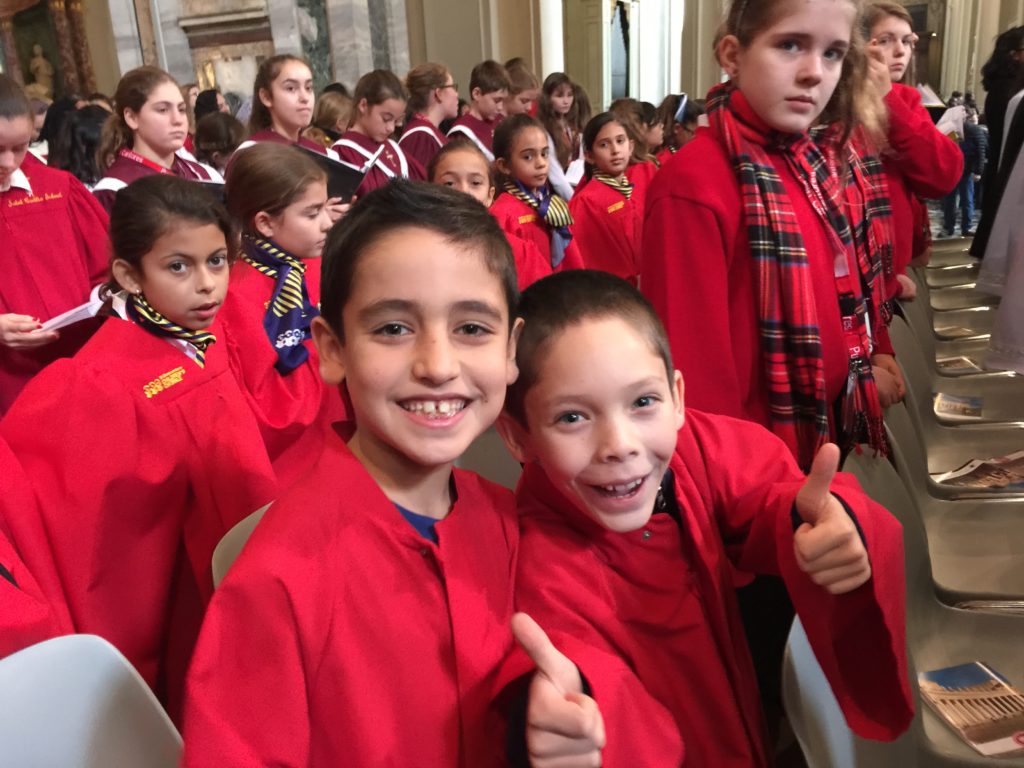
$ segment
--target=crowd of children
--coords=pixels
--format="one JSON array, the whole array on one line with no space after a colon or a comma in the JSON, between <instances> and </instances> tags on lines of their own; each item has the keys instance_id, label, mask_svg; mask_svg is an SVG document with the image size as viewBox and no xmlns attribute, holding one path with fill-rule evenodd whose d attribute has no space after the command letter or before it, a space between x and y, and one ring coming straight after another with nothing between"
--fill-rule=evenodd
<instances>
[{"instance_id":1,"label":"crowd of children","mask_svg":"<svg viewBox=\"0 0 1024 768\"><path fill-rule=\"evenodd\" d=\"M595 115L586 92L564 72L538 78L522 59L480 62L468 77L468 111L460 115L459 82L444 64L418 64L404 78L380 68L317 98L308 64L292 54L265 59L256 76L247 131L214 94L197 121L189 91L160 69L142 66L122 76L95 152L91 194L80 177L26 155L35 115L20 86L0 74L0 212L8 242L0 317L0 656L60 633L89 632L105 636L130 660L184 730L185 765L767 766L772 763L780 643L795 609L851 728L865 738L895 739L914 715L905 655L902 547L898 523L837 468L859 443L887 452L881 415L906 389L886 331L905 268L929 249L921 198L945 195L962 176L960 149L932 127L914 89L900 84L916 39L901 5L850 0L741 0L731 3L715 48L727 79L701 99L676 93L655 104L620 98ZM515 494L455 465L472 443L494 425L524 472ZM225 581L214 590L210 556L233 525L270 504ZM55 330L43 323L91 299L92 318ZM330 196L333 172L362 173L353 195Z\"/></svg>"}]
</instances>

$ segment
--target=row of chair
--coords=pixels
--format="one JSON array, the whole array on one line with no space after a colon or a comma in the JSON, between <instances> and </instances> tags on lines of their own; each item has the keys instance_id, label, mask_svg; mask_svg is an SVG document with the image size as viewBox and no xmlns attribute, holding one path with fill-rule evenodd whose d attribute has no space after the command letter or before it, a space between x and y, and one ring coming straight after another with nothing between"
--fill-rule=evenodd
<instances>
[{"instance_id":1,"label":"row of chair","mask_svg":"<svg viewBox=\"0 0 1024 768\"><path fill-rule=\"evenodd\" d=\"M928 269L917 271L918 299L903 304L903 317L896 317L889 330L909 388L905 403L888 409L885 423L893 451L892 461L871 455L870 449L851 454L843 468L857 477L868 494L896 515L903 525L907 597L907 644L911 687L915 694L916 714L909 731L891 745L859 739L848 729L798 620L793 624L784 662L783 687L787 712L810 768L941 768L992 764L963 741L921 702L916 673L981 659L1019 685L1024 685L1024 656L1019 649L1024 626L1024 494L1014 490L953 488L936 483L932 475L954 469L971 459L993 457L1024 449L1024 379L1013 373L981 371L951 375L938 369L936 354L982 358L987 345L995 299L976 290L973 281L978 267L966 254L966 240L939 247ZM933 397L937 392L982 398L982 418L970 423L940 420L933 409ZM969 332L942 336L938 329L967 328ZM1006 758L1001 765L1024 766L1024 758Z\"/></svg>"}]
</instances>

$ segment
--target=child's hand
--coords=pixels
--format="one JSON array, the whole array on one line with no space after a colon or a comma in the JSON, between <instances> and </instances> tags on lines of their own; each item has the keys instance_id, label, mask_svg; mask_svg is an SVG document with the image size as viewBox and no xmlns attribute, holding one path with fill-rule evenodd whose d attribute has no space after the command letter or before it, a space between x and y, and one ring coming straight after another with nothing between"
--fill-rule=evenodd
<instances>
[{"instance_id":1,"label":"child's hand","mask_svg":"<svg viewBox=\"0 0 1024 768\"><path fill-rule=\"evenodd\" d=\"M329 198L326 202L325 206L332 222L336 222L347 213L355 199L354 196L349 202L343 202L341 198Z\"/></svg>"},{"instance_id":2,"label":"child's hand","mask_svg":"<svg viewBox=\"0 0 1024 768\"><path fill-rule=\"evenodd\" d=\"M512 619L512 630L518 642L538 667L530 684L526 721L526 747L533 768L566 768L601 765L601 750L606 742L602 717L595 701L582 693L581 675L575 665L556 649L539 625L526 613L516 613Z\"/></svg>"},{"instance_id":3,"label":"child's hand","mask_svg":"<svg viewBox=\"0 0 1024 768\"><path fill-rule=\"evenodd\" d=\"M45 331L41 330L41 324L38 319L29 316L12 313L0 314L0 343L11 348L32 348L42 346L56 341L59 337L59 333L55 330Z\"/></svg>"},{"instance_id":4,"label":"child's hand","mask_svg":"<svg viewBox=\"0 0 1024 768\"><path fill-rule=\"evenodd\" d=\"M901 369L893 356L888 354L876 354L871 357L872 372L875 379L880 403L884 409L903 400L906 395L906 385Z\"/></svg>"},{"instance_id":5,"label":"child's hand","mask_svg":"<svg viewBox=\"0 0 1024 768\"><path fill-rule=\"evenodd\" d=\"M891 74L882 52L876 41L872 40L867 47L868 61L868 80L875 88L880 98L884 98L892 90Z\"/></svg>"},{"instance_id":6,"label":"child's hand","mask_svg":"<svg viewBox=\"0 0 1024 768\"><path fill-rule=\"evenodd\" d=\"M816 583L836 595L853 591L871 578L871 567L868 556L854 523L841 504L830 492L830 484L838 468L839 450L835 444L826 444L818 451L807 479L797 496L796 506L799 516L805 521L794 534L794 551L798 566Z\"/></svg>"},{"instance_id":7,"label":"child's hand","mask_svg":"<svg viewBox=\"0 0 1024 768\"><path fill-rule=\"evenodd\" d=\"M906 274L898 274L897 280L901 288L899 298L906 301L915 300L917 293L917 286L915 281Z\"/></svg>"}]
</instances>

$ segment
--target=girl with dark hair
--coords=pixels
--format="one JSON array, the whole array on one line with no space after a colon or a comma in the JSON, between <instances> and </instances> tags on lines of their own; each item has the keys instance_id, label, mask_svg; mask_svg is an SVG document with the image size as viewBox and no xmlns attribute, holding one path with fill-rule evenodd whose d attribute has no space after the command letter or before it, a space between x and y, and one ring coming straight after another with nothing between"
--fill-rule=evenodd
<instances>
[{"instance_id":1,"label":"girl with dark hair","mask_svg":"<svg viewBox=\"0 0 1024 768\"><path fill-rule=\"evenodd\" d=\"M221 112L215 112L202 117L197 124L195 142L196 157L201 161L216 168L221 174L225 174L228 163L232 155L244 139L245 127L232 115Z\"/></svg>"},{"instance_id":2,"label":"girl with dark hair","mask_svg":"<svg viewBox=\"0 0 1024 768\"><path fill-rule=\"evenodd\" d=\"M0 284L0 417L6 411L24 385L42 368L58 358L74 354L95 329L95 323L83 322L58 330L42 330L42 323L87 301L91 289L104 279L108 257L107 217L101 206L71 174L46 166L27 152L33 129L32 109L19 84L0 74L0 230L3 234L3 254L0 259L5 279Z\"/></svg>"},{"instance_id":3,"label":"girl with dark hair","mask_svg":"<svg viewBox=\"0 0 1024 768\"><path fill-rule=\"evenodd\" d=\"M583 178L583 162L580 139L583 129L590 118L589 100L581 87L573 83L565 73L555 72L545 78L537 104L537 117L547 134L550 160L549 177L552 188L566 200L570 200L574 192L574 188Z\"/></svg>"},{"instance_id":4,"label":"girl with dark hair","mask_svg":"<svg viewBox=\"0 0 1024 768\"><path fill-rule=\"evenodd\" d=\"M172 175L193 181L223 182L223 178L216 170L181 154L189 128L188 109L179 86L167 72L153 66L143 66L130 71L121 78L114 96L116 111L105 123L99 153L100 162L109 162L104 174L92 191L107 211L111 211L116 193L139 178L155 174Z\"/></svg>"},{"instance_id":5,"label":"girl with dark hair","mask_svg":"<svg viewBox=\"0 0 1024 768\"><path fill-rule=\"evenodd\" d=\"M235 156L227 173L226 194L228 208L242 232L242 255L232 269L232 288L220 318L230 365L259 424L263 440L283 488L291 484L319 452L331 423L345 417L337 389L325 387L320 377L316 352L311 340L310 324L319 314L321 253L332 221L327 210L326 175L311 157L292 147L264 142Z\"/></svg>"},{"instance_id":6,"label":"girl with dark hair","mask_svg":"<svg viewBox=\"0 0 1024 768\"><path fill-rule=\"evenodd\" d=\"M656 155L659 165L663 165L683 146L695 137L699 116L704 114L704 108L686 94L667 95L658 108L658 120L663 124L663 144Z\"/></svg>"},{"instance_id":7,"label":"girl with dark hair","mask_svg":"<svg viewBox=\"0 0 1024 768\"><path fill-rule=\"evenodd\" d=\"M357 196L362 196L395 178L426 179L426 173L419 161L407 155L391 137L395 132L397 123L404 117L408 94L398 77L388 70L378 69L363 75L357 83L353 97L353 108L348 129L332 147L343 161L365 170L365 176L357 192Z\"/></svg>"},{"instance_id":8,"label":"girl with dark hair","mask_svg":"<svg viewBox=\"0 0 1024 768\"><path fill-rule=\"evenodd\" d=\"M311 123L315 102L311 69L304 59L290 54L280 54L265 60L259 67L254 84L251 114L249 120L249 139L238 148L243 149L256 142L268 141L285 144L297 144L305 149L335 156L321 145L302 137L300 132Z\"/></svg>"},{"instance_id":9,"label":"girl with dark hair","mask_svg":"<svg viewBox=\"0 0 1024 768\"><path fill-rule=\"evenodd\" d=\"M604 112L591 119L584 130L582 140L587 167L588 183L579 187L568 205L574 221L572 231L587 268L605 271L627 280L635 286L639 275L643 211L634 193L635 189L626 174L633 148L633 143L622 121L612 112Z\"/></svg>"},{"instance_id":10,"label":"girl with dark hair","mask_svg":"<svg viewBox=\"0 0 1024 768\"><path fill-rule=\"evenodd\" d=\"M51 147L48 164L52 167L68 171L82 182L91 191L103 175L98 158L103 126L111 114L102 107L89 105L71 113L55 142Z\"/></svg>"},{"instance_id":11,"label":"girl with dark hair","mask_svg":"<svg viewBox=\"0 0 1024 768\"><path fill-rule=\"evenodd\" d=\"M77 632L100 634L117 647L176 714L185 671L205 606L212 593L211 558L214 547L231 526L276 496L277 486L255 420L230 371L226 353L213 324L226 293L235 239L226 211L198 185L170 175L153 174L132 183L117 195L111 219L112 260L109 289L112 315L75 357L52 364L28 386L0 425L0 434L19 458L38 499L38 520L27 515L10 520L17 546L32 569L54 569Z\"/></svg>"}]
</instances>

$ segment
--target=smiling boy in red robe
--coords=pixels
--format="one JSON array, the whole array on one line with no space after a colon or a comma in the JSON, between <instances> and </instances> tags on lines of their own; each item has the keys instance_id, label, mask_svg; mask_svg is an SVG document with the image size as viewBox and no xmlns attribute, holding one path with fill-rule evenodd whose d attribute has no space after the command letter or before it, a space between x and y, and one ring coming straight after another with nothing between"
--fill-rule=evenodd
<instances>
[{"instance_id":1,"label":"smiling boy in red robe","mask_svg":"<svg viewBox=\"0 0 1024 768\"><path fill-rule=\"evenodd\" d=\"M511 493L452 464L498 417L508 383L514 379L516 277L510 248L492 216L470 196L442 187L397 180L364 196L330 235L324 248L321 311L312 328L324 381L346 387L356 424L352 435L332 434L310 470L271 506L213 598L190 671L185 730L186 766L501 766L506 756L499 696L515 676L511 623L518 531ZM516 632L543 672L531 682L527 740L531 754L555 760L563 743L571 760L595 759L603 738L594 702L581 694L578 671L570 669L571 686L554 682L550 664L551 645L520 625Z\"/></svg>"},{"instance_id":2,"label":"smiling boy in red robe","mask_svg":"<svg viewBox=\"0 0 1024 768\"><path fill-rule=\"evenodd\" d=\"M730 563L747 572L781 574L822 667L853 730L866 738L893 739L908 726L913 711L907 682L901 530L894 518L866 497L852 478L835 474L839 451L831 444L821 449L807 478L798 469L784 443L758 425L683 409L683 377L673 369L665 331L647 301L623 280L601 272L575 271L548 276L525 290L518 310L525 323L516 354L521 376L511 388L499 427L512 453L526 465L517 493L522 537L516 589L517 606L537 619L590 683L607 728L604 766L714 766L720 768L767 766L771 762L755 679L730 579Z\"/></svg>"}]
</instances>

